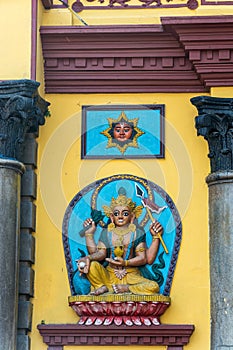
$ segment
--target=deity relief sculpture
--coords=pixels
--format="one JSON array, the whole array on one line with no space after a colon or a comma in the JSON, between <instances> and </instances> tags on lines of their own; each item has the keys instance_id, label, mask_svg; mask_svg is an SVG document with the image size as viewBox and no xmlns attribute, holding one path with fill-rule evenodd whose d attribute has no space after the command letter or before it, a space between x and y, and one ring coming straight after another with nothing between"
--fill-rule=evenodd
<instances>
[{"instance_id":1,"label":"deity relief sculpture","mask_svg":"<svg viewBox=\"0 0 233 350\"><path fill-rule=\"evenodd\" d=\"M79 323L88 325L93 324L109 324L114 323L118 325L122 323L127 325L138 324L159 324L161 316L170 304L170 289L179 249L181 238L181 224L179 215L170 197L158 186L147 180L127 174L115 175L98 181L88 186L74 197L66 211L63 224L63 240L69 280L72 294L69 298L69 304L76 312L80 318Z\"/></svg>"},{"instance_id":2,"label":"deity relief sculpture","mask_svg":"<svg viewBox=\"0 0 233 350\"><path fill-rule=\"evenodd\" d=\"M135 204L131 198L127 198L124 188L119 188L119 196L115 199L113 198L110 206L104 206L105 215L111 219L111 223L102 232L98 244L94 242L93 236L96 229L94 220L90 218L85 221L84 225L90 225L91 227L87 229L85 235L86 243L89 254L78 261L79 270L81 274L85 273L91 284L92 289L91 294L98 295L108 292L117 293L129 293L147 295L154 294L159 292L159 286L155 281L151 281L143 277L139 271L138 267L154 261L159 247L159 239L158 232L162 232L163 228L158 221L154 221L150 227L150 232L152 236L152 242L150 247L146 248L145 232L134 224L134 220L141 214L143 207ZM101 262L108 263L106 269Z\"/></svg>"}]
</instances>

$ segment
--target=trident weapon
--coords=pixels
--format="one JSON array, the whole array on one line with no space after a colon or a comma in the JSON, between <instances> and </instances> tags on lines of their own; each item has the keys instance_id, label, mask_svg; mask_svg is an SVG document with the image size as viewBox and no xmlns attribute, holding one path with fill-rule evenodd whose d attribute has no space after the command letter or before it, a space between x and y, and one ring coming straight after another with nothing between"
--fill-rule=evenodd
<instances>
[{"instance_id":1,"label":"trident weapon","mask_svg":"<svg viewBox=\"0 0 233 350\"><path fill-rule=\"evenodd\" d=\"M141 201L143 205L146 209L151 221L154 222L157 220L153 217L151 212L154 212L158 214L162 212L168 206L160 207L151 201L149 198L145 198L145 194L143 190L136 184L135 185L136 191L136 195L141 198ZM160 233L158 232L157 231L158 238L159 238L162 245L166 254L168 254L168 250Z\"/></svg>"}]
</instances>

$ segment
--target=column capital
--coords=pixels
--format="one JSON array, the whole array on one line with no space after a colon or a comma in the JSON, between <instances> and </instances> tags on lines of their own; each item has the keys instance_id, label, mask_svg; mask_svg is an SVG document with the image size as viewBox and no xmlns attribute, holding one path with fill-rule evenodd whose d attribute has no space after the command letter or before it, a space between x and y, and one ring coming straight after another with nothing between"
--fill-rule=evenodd
<instances>
[{"instance_id":1,"label":"column capital","mask_svg":"<svg viewBox=\"0 0 233 350\"><path fill-rule=\"evenodd\" d=\"M199 96L191 99L191 103L198 109L198 115L195 119L195 126L197 130L197 136L201 135L207 140L209 147L209 152L208 156L210 159L211 173L221 171L229 171L233 170L233 98L220 98L205 96Z\"/></svg>"},{"instance_id":2,"label":"column capital","mask_svg":"<svg viewBox=\"0 0 233 350\"><path fill-rule=\"evenodd\" d=\"M36 133L38 132L39 126L45 124L45 117L48 113L48 109L49 103L42 98L41 97L38 92L39 83L32 80L12 80L10 81L4 81L0 82L0 158L11 158L20 160L21 154L22 152L24 139L27 132Z\"/></svg>"}]
</instances>

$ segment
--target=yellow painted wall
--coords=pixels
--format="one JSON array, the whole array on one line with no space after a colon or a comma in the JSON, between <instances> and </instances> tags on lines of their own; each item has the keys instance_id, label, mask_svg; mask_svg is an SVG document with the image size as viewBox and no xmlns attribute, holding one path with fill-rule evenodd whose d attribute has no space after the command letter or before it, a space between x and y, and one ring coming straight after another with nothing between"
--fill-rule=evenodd
<instances>
[{"instance_id":1,"label":"yellow painted wall","mask_svg":"<svg viewBox=\"0 0 233 350\"><path fill-rule=\"evenodd\" d=\"M162 187L173 199L180 213L183 223L183 235L181 247L171 292L172 303L162 319L163 323L195 324L196 330L187 349L194 350L209 349L209 293L208 238L207 186L204 181L209 172L209 161L207 157L207 143L201 138L197 137L194 125L194 118L196 114L196 110L189 100L197 94L121 94L111 95L95 94L77 95L45 95L51 103L51 116L40 130L39 150L37 216L36 273L32 341L32 350L47 349L35 327L43 320L47 323L70 323L77 322L77 317L73 310L68 306L67 298L70 294L62 243L62 222L65 210L73 196L87 185L98 179L119 173L127 173L147 178ZM81 130L81 106L89 104L119 104L152 104L157 103L166 105L165 145L166 159L150 160L80 160ZM165 347L153 347L159 350Z\"/></svg>"},{"instance_id":2,"label":"yellow painted wall","mask_svg":"<svg viewBox=\"0 0 233 350\"><path fill-rule=\"evenodd\" d=\"M41 42L39 29L43 22L44 11L45 11L41 1L38 1L37 16L37 24L38 28L37 33L37 50L36 69L36 79L39 83L40 82L39 92L42 97L44 97L44 76L42 48Z\"/></svg>"},{"instance_id":3,"label":"yellow painted wall","mask_svg":"<svg viewBox=\"0 0 233 350\"><path fill-rule=\"evenodd\" d=\"M98 179L119 173L127 173L147 178L162 187L171 197L179 210L183 224L183 234L180 252L171 291L172 304L161 319L163 323L195 324L196 329L186 350L208 350L210 341L209 278L208 239L208 191L205 179L209 172L208 147L203 138L197 137L194 125L194 118L197 112L190 102L190 98L198 94L126 94L44 95L50 103L51 118L47 118L46 125L40 128L39 145L38 171L37 223L36 236L35 292L32 330L31 334L32 350L43 350L47 349L36 327L43 319L46 323L77 323L77 316L69 306L67 299L70 293L63 250L61 229L63 217L68 203L82 188ZM81 106L89 104L166 104L165 145L166 159L150 160L80 160L81 147ZM0 36L2 52L0 59L0 80L30 78L31 20L31 0L12 1L0 1ZM159 23L161 16L188 16L233 14L232 6L219 7L205 6L193 11L186 9L176 9L94 11L81 12L81 16L90 24L128 24ZM39 25L72 25L71 15L68 10L44 10L39 0L38 17ZM43 94L43 62L40 43L38 39L37 62L37 79L41 84L40 93ZM233 97L233 92L233 88L213 88L210 96L221 97ZM165 347L147 347L152 350L161 350ZM98 350L98 347L90 346L88 350ZM78 349L77 347L66 347L65 350ZM136 350L137 346L131 346L130 350ZM119 349L119 347L108 347L108 349ZM73 24L80 24L75 18Z\"/></svg>"},{"instance_id":4,"label":"yellow painted wall","mask_svg":"<svg viewBox=\"0 0 233 350\"><path fill-rule=\"evenodd\" d=\"M0 43L1 47L0 68L0 80L30 79L30 65L31 57L30 53L31 47L31 0L12 0L10 1L0 1Z\"/></svg>"},{"instance_id":5,"label":"yellow painted wall","mask_svg":"<svg viewBox=\"0 0 233 350\"><path fill-rule=\"evenodd\" d=\"M194 120L196 109L190 104L190 98L198 94L95 94L75 95L45 95L46 99L51 102L51 117L47 119L46 125L40 129L38 179L36 265L35 294L32 333L32 350L42 350L47 348L35 327L43 320L47 323L77 323L77 316L69 306L67 299L70 294L62 242L62 221L67 206L76 193L89 184L98 179L119 173L127 173L147 178L161 186L173 199L181 215L183 224L183 237L171 292L172 303L162 319L163 323L195 324L196 329L187 348L191 350L209 349L210 337L208 240L208 192L205 178L209 172L209 165L207 143L201 138L197 138ZM89 104L166 104L165 145L166 159L153 160L80 160L81 148L81 106ZM87 11L79 14L90 24L160 23L160 16L181 15L203 15L201 9L194 11L186 10L156 10L150 11ZM79 21L72 17L68 10L54 10L48 11L41 9L40 20L42 25L80 25ZM161 350L166 348L162 346L148 348ZM66 350L77 349L76 347L66 347ZM94 350L99 348L92 346L87 349ZM220 14L216 8L213 14ZM216 96L216 88L211 95ZM120 347L107 347L112 350ZM41 68L37 74L43 73ZM131 346L132 350L139 347Z\"/></svg>"}]
</instances>

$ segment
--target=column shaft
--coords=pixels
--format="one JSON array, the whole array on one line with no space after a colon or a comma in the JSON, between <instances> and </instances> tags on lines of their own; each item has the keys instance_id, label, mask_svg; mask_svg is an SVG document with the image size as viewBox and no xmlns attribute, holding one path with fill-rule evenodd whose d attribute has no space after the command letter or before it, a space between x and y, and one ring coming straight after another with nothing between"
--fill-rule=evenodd
<instances>
[{"instance_id":1,"label":"column shaft","mask_svg":"<svg viewBox=\"0 0 233 350\"><path fill-rule=\"evenodd\" d=\"M1 221L0 230L0 338L1 350L14 350L16 347L17 311L18 289L18 262L19 240L19 221L20 215L19 211L20 207L20 185L21 175L24 169L23 164L17 161L0 159L0 223Z\"/></svg>"},{"instance_id":2,"label":"column shaft","mask_svg":"<svg viewBox=\"0 0 233 350\"><path fill-rule=\"evenodd\" d=\"M233 349L232 324L233 326L233 290L232 286L233 270L233 217L232 213L233 195L233 172L220 172L211 174L207 178L207 182L209 186L209 218L210 240L210 270L211 292L211 350L218 350Z\"/></svg>"},{"instance_id":3,"label":"column shaft","mask_svg":"<svg viewBox=\"0 0 233 350\"><path fill-rule=\"evenodd\" d=\"M209 188L209 236L210 258L211 306L211 350L233 350L233 290L232 286L233 268L233 216L231 211L233 202L233 102L233 98L218 98L206 96L199 96L191 99L192 104L196 106L198 111L198 116L195 118L198 135L202 135L208 143L209 148L209 152L208 156L210 160L211 174L206 178Z\"/></svg>"},{"instance_id":4,"label":"column shaft","mask_svg":"<svg viewBox=\"0 0 233 350\"><path fill-rule=\"evenodd\" d=\"M49 114L48 108L49 103L42 99L38 93L39 83L31 80L16 80L12 81L1 81L0 84L0 350L16 350L16 337L18 297L19 236L20 206L20 187L21 175L24 170L24 165L20 162L27 149L27 143L25 142L26 134L30 133L37 134L39 129L39 125L45 124L45 116ZM26 349L27 344L23 345L19 340L18 344L20 349ZM28 326L24 334L27 338Z\"/></svg>"}]
</instances>

